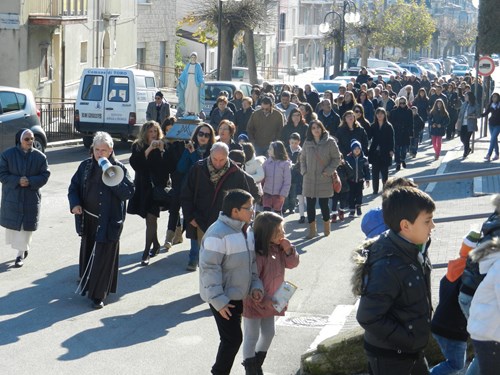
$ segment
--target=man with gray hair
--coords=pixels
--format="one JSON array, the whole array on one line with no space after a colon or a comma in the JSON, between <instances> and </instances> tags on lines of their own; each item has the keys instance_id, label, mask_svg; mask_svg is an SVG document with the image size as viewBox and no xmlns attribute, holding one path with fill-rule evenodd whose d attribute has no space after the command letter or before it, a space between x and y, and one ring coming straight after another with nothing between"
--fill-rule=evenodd
<instances>
[{"instance_id":1,"label":"man with gray hair","mask_svg":"<svg viewBox=\"0 0 500 375\"><path fill-rule=\"evenodd\" d=\"M298 106L298 105L290 102L291 97L291 93L288 91L283 91L280 96L280 103L276 104L276 108L282 112L285 118L285 121L288 121L289 116L292 110L299 107Z\"/></svg>"},{"instance_id":2,"label":"man with gray hair","mask_svg":"<svg viewBox=\"0 0 500 375\"><path fill-rule=\"evenodd\" d=\"M194 227L197 234L197 240L200 242L207 228L216 221L221 210L224 196L226 191L233 189L241 189L249 192L257 201L260 197L260 194L253 178L241 169L233 162L229 158L229 148L224 142L215 142L210 151L210 156L195 163L189 172L181 193L181 203L185 220L188 225ZM187 271L195 271L197 266L198 261L188 263Z\"/></svg>"}]
</instances>

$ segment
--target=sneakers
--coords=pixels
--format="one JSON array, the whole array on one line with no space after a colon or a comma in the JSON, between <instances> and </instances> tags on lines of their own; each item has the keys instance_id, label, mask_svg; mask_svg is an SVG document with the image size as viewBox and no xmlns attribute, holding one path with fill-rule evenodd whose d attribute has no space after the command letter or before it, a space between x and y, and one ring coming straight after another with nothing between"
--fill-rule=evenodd
<instances>
[{"instance_id":1,"label":"sneakers","mask_svg":"<svg viewBox=\"0 0 500 375\"><path fill-rule=\"evenodd\" d=\"M354 218L355 216L355 211L353 210L351 210L349 214L350 219L351 218Z\"/></svg>"},{"instance_id":2,"label":"sneakers","mask_svg":"<svg viewBox=\"0 0 500 375\"><path fill-rule=\"evenodd\" d=\"M192 272L196 271L197 267L197 264L193 262L189 262L186 268L186 270Z\"/></svg>"},{"instance_id":3,"label":"sneakers","mask_svg":"<svg viewBox=\"0 0 500 375\"><path fill-rule=\"evenodd\" d=\"M299 220L298 221L299 224L301 224L305 223L305 216L301 216Z\"/></svg>"},{"instance_id":4,"label":"sneakers","mask_svg":"<svg viewBox=\"0 0 500 375\"><path fill-rule=\"evenodd\" d=\"M362 211L360 206L359 206L356 208L356 212L357 216L361 216L362 215Z\"/></svg>"},{"instance_id":5,"label":"sneakers","mask_svg":"<svg viewBox=\"0 0 500 375\"><path fill-rule=\"evenodd\" d=\"M495 155L495 156L490 160L495 161L499 159L499 155Z\"/></svg>"},{"instance_id":6,"label":"sneakers","mask_svg":"<svg viewBox=\"0 0 500 375\"><path fill-rule=\"evenodd\" d=\"M331 217L331 223L336 223L337 221L337 214L332 214Z\"/></svg>"},{"instance_id":7,"label":"sneakers","mask_svg":"<svg viewBox=\"0 0 500 375\"><path fill-rule=\"evenodd\" d=\"M17 256L19 257L16 257L15 262L15 266L16 268L20 268L24 265L23 258L21 256Z\"/></svg>"},{"instance_id":8,"label":"sneakers","mask_svg":"<svg viewBox=\"0 0 500 375\"><path fill-rule=\"evenodd\" d=\"M490 161L490 157L491 157L488 153L484 158L485 161L488 162ZM498 160L498 157L497 158Z\"/></svg>"}]
</instances>

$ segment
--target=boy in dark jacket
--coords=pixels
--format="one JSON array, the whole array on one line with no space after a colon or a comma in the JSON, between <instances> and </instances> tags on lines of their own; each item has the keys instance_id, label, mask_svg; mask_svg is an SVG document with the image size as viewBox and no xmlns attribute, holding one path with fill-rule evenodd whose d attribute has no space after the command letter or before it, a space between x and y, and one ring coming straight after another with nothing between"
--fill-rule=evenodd
<instances>
[{"instance_id":1,"label":"boy in dark jacket","mask_svg":"<svg viewBox=\"0 0 500 375\"><path fill-rule=\"evenodd\" d=\"M351 144L351 153L347 155L346 161L352 166L353 172L352 178L348 179L349 189L349 204L350 216L354 217L355 212L360 217L362 213L361 209L363 194L363 188L365 183L368 188L371 180L368 158L363 153L360 142L354 140Z\"/></svg>"},{"instance_id":2,"label":"boy in dark jacket","mask_svg":"<svg viewBox=\"0 0 500 375\"><path fill-rule=\"evenodd\" d=\"M358 252L366 262L360 262L353 278L353 291L361 296L356 319L364 329L364 347L373 375L409 375L417 362L425 362L423 351L427 344L430 334L430 323L432 310L430 291L430 277L431 265L427 255L427 249L431 232L434 227L433 218L435 203L427 194L414 187L401 187L386 191L383 203L383 217L390 230L383 233L376 239L365 243Z\"/></svg>"},{"instance_id":3,"label":"boy in dark jacket","mask_svg":"<svg viewBox=\"0 0 500 375\"><path fill-rule=\"evenodd\" d=\"M287 211L292 215L295 211L298 195L300 200L303 201L302 192L302 175L300 172L299 156L302 149L300 145L301 141L300 133L295 132L290 135L288 142L290 142L286 148L288 156L292 163L291 174L291 184L289 194L285 200L283 207L283 212L286 213ZM299 202L299 206L300 216L299 223L305 223L305 214L303 202Z\"/></svg>"}]
</instances>

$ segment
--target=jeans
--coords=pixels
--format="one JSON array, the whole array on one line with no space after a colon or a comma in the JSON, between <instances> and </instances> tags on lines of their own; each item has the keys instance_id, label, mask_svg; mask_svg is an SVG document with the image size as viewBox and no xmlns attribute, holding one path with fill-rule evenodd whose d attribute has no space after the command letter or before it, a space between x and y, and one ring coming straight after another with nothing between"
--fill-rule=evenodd
<instances>
[{"instance_id":1,"label":"jeans","mask_svg":"<svg viewBox=\"0 0 500 375\"><path fill-rule=\"evenodd\" d=\"M198 264L199 254L200 246L199 248L199 243L197 239L191 239L191 247L189 251L189 263L194 264Z\"/></svg>"},{"instance_id":2,"label":"jeans","mask_svg":"<svg viewBox=\"0 0 500 375\"><path fill-rule=\"evenodd\" d=\"M490 135L490 143L487 155L491 157L493 150L498 157L499 154L498 137L500 133L500 125L489 125Z\"/></svg>"},{"instance_id":3,"label":"jeans","mask_svg":"<svg viewBox=\"0 0 500 375\"><path fill-rule=\"evenodd\" d=\"M355 182L351 181L348 181L350 189L349 194L349 208L351 212L353 212L355 208L362 205L363 191L363 189L364 181Z\"/></svg>"},{"instance_id":4,"label":"jeans","mask_svg":"<svg viewBox=\"0 0 500 375\"><path fill-rule=\"evenodd\" d=\"M308 223L311 223L316 221L316 202L317 198L314 198L306 197L307 207L307 211ZM328 203L329 198L318 198L323 220L325 222L330 220L330 213Z\"/></svg>"},{"instance_id":5,"label":"jeans","mask_svg":"<svg viewBox=\"0 0 500 375\"><path fill-rule=\"evenodd\" d=\"M333 213L338 213L337 206L339 202L339 210L342 211L346 211L348 210L348 206L349 192L341 192L339 193L334 193L333 197L332 198L332 204L331 208Z\"/></svg>"},{"instance_id":6,"label":"jeans","mask_svg":"<svg viewBox=\"0 0 500 375\"><path fill-rule=\"evenodd\" d=\"M389 175L388 169L389 167L385 165L380 165L376 163L372 164L372 185L373 191L374 193L378 193L379 189L379 182L380 174L382 177L382 184L385 184L388 179L388 173Z\"/></svg>"},{"instance_id":7,"label":"jeans","mask_svg":"<svg viewBox=\"0 0 500 375\"><path fill-rule=\"evenodd\" d=\"M415 155L417 154L418 148L419 143L423 142L421 140L423 136L423 131L421 131L417 137L411 137L410 142L410 151L409 149L410 154Z\"/></svg>"},{"instance_id":8,"label":"jeans","mask_svg":"<svg viewBox=\"0 0 500 375\"><path fill-rule=\"evenodd\" d=\"M467 341L461 341L449 339L439 335L433 334L434 339L436 340L446 360L438 364L431 369L429 374L436 375L454 374L460 370L465 366L467 345Z\"/></svg>"},{"instance_id":9,"label":"jeans","mask_svg":"<svg viewBox=\"0 0 500 375\"><path fill-rule=\"evenodd\" d=\"M229 375L236 355L238 352L242 342L241 317L243 309L243 301L232 301L228 302L236 307L231 308L231 315L229 320L223 318L217 310L210 304L210 308L215 318L220 338L220 342L215 362L212 368L212 374L217 375Z\"/></svg>"},{"instance_id":10,"label":"jeans","mask_svg":"<svg viewBox=\"0 0 500 375\"><path fill-rule=\"evenodd\" d=\"M283 206L283 211L290 210L295 211L295 207L297 203L297 184L293 183L292 183L290 187L289 195L286 197L285 202Z\"/></svg>"},{"instance_id":11,"label":"jeans","mask_svg":"<svg viewBox=\"0 0 500 375\"><path fill-rule=\"evenodd\" d=\"M395 161L396 165L400 165L402 163L400 162L405 162L407 153L408 147L407 145L396 145L395 148L394 152L395 156Z\"/></svg>"},{"instance_id":12,"label":"jeans","mask_svg":"<svg viewBox=\"0 0 500 375\"><path fill-rule=\"evenodd\" d=\"M464 149L464 157L468 155L469 154L471 150L470 145L470 140L473 132L469 132L467 126L463 126L461 127L460 136L461 142L463 143Z\"/></svg>"},{"instance_id":13,"label":"jeans","mask_svg":"<svg viewBox=\"0 0 500 375\"><path fill-rule=\"evenodd\" d=\"M481 375L494 375L498 374L500 366L500 342L494 341L480 341L472 339L473 344L478 362Z\"/></svg>"}]
</instances>

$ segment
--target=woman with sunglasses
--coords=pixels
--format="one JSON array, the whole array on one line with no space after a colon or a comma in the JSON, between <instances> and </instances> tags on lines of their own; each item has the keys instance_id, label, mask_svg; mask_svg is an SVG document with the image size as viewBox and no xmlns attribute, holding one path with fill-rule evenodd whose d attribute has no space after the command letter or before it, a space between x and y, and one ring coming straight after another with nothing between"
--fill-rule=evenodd
<instances>
[{"instance_id":1,"label":"woman with sunglasses","mask_svg":"<svg viewBox=\"0 0 500 375\"><path fill-rule=\"evenodd\" d=\"M15 136L15 146L4 151L0 156L0 181L2 185L2 195L0 209L0 225L6 229L6 244L11 245L13 249L17 250L17 255L14 266L18 268L23 266L23 260L28 256L33 232L38 226L41 197L40 188L47 183L50 173L45 155L33 147L34 135L30 129L20 129Z\"/></svg>"},{"instance_id":2,"label":"woman with sunglasses","mask_svg":"<svg viewBox=\"0 0 500 375\"><path fill-rule=\"evenodd\" d=\"M370 132L371 123L365 118L364 109L362 105L358 103L353 107L353 111L355 116L356 121L364 128L366 133L368 137L368 139L371 139L371 130Z\"/></svg>"},{"instance_id":3,"label":"woman with sunglasses","mask_svg":"<svg viewBox=\"0 0 500 375\"><path fill-rule=\"evenodd\" d=\"M215 132L211 125L204 123L198 125L190 141L186 143L186 147L177 166L177 170L183 177L181 178L185 179L190 169L196 162L209 156L211 147L215 142ZM188 265L186 269L189 271L196 271L198 261L199 247L196 228L186 224L186 237L191 240L191 248L190 248Z\"/></svg>"}]
</instances>

